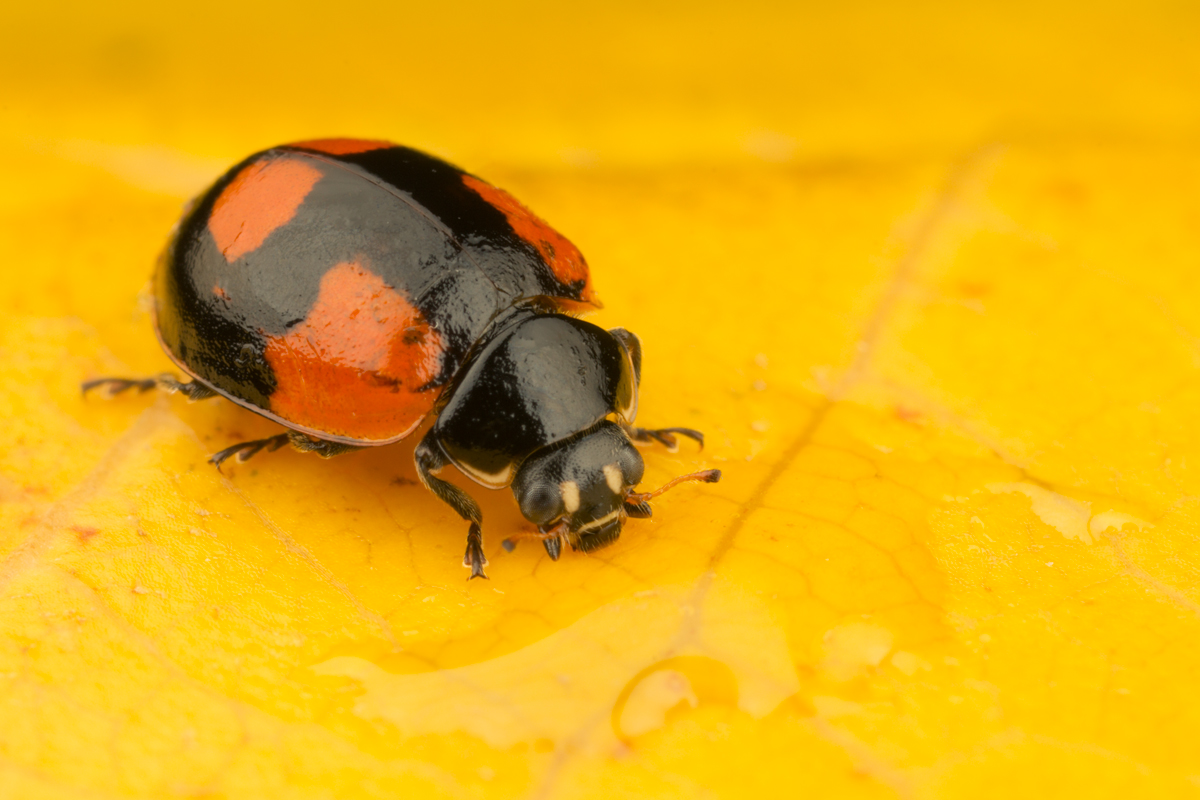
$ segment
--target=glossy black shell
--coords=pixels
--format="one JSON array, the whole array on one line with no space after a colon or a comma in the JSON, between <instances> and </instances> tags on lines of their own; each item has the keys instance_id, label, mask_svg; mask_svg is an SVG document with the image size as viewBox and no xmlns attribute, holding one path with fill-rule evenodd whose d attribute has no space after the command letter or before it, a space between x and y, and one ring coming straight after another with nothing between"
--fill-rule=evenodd
<instances>
[{"instance_id":1,"label":"glossy black shell","mask_svg":"<svg viewBox=\"0 0 1200 800\"><path fill-rule=\"evenodd\" d=\"M288 426L330 440L359 444L384 444L409 434L453 379L473 345L512 307L535 301L549 307L592 302L585 264L580 256L573 272L555 261L558 236L508 196L445 162L406 147L349 140L329 140L280 147L257 153L229 171L195 202L176 229L155 279L157 333L167 351L184 370L227 397ZM320 359L344 361L365 386L381 385L403 393L413 408L365 435L341 412L298 414L279 401L281 379L267 349L286 347L298 331L315 330L323 290L328 294L331 269L358 264L370 278L412 307L413 323L389 333L378 318L366 328L348 320L315 346L311 374L301 374L305 391L331 394L326 407L335 409L344 382L321 371ZM362 353L377 345L380 330L408 347L417 336L419 352L378 373ZM247 220L243 227L269 229L260 244L246 251L227 231L233 229L227 200L236 190ZM276 174L280 209L262 208L243 188L267 174ZM284 222L271 227L294 202L295 174L312 183ZM537 239L545 230L552 244Z\"/></svg>"}]
</instances>

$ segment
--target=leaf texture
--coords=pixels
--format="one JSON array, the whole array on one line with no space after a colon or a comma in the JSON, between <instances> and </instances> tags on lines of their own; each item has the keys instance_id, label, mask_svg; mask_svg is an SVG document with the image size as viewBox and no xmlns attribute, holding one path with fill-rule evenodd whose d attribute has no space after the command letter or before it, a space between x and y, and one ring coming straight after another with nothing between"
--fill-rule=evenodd
<instances>
[{"instance_id":1,"label":"leaf texture","mask_svg":"<svg viewBox=\"0 0 1200 800\"><path fill-rule=\"evenodd\" d=\"M0 192L0 796L21 798L282 797L784 797L1194 796L1200 784L1194 741L1200 707L1189 700L1200 661L1200 441L1199 160L1195 12L1161 7L1130 15L1092 6L746 7L422 9L215 4L208 10L21 7L3 37L5 183ZM211 452L277 428L230 403L154 396L81 399L79 382L103 374L149 375L169 367L149 327L146 280L182 202L243 155L276 142L336 135L391 138L447 157L519 197L585 252L605 308L591 319L638 332L646 349L639 422L704 429L707 449L645 450L648 486L705 466L724 470L722 483L676 488L612 547L551 562L536 545L504 553L500 540L526 527L508 493L480 491L491 580L465 582L463 523L416 483L410 442L326 461L285 450L218 472L204 462Z\"/></svg>"}]
</instances>

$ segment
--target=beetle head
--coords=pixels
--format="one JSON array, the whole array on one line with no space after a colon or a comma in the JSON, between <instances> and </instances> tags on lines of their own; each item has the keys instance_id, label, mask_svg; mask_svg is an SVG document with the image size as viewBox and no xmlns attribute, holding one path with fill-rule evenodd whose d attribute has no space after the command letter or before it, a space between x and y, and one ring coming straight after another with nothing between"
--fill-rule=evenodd
<instances>
[{"instance_id":1,"label":"beetle head","mask_svg":"<svg viewBox=\"0 0 1200 800\"><path fill-rule=\"evenodd\" d=\"M525 460L514 477L512 488L523 515L538 527L549 554L557 559L564 539L576 550L591 551L611 543L617 539L628 513L623 503L633 488L641 479L644 469L642 458L622 429L613 422L603 421L584 433L541 449Z\"/></svg>"},{"instance_id":2,"label":"beetle head","mask_svg":"<svg viewBox=\"0 0 1200 800\"><path fill-rule=\"evenodd\" d=\"M589 552L610 544L617 539L628 517L646 518L651 516L650 500L682 482L689 481L717 482L721 476L720 470L705 470L676 477L653 492L635 492L644 472L642 458L623 429L611 421L603 421L587 431L536 451L520 466L512 483L513 492L525 517L539 527L538 535L551 558L557 560L564 540L574 549ZM510 551L514 545L510 538L503 543Z\"/></svg>"}]
</instances>

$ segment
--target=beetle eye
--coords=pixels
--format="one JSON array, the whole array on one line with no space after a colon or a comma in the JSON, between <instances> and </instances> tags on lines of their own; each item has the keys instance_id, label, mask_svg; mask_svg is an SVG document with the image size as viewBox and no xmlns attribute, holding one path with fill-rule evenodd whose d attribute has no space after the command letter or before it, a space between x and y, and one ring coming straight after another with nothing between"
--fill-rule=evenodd
<instances>
[{"instance_id":1,"label":"beetle eye","mask_svg":"<svg viewBox=\"0 0 1200 800\"><path fill-rule=\"evenodd\" d=\"M644 470L644 463L640 454L631 445L628 449L621 453L619 457L619 462L625 483L630 486L635 486L642 481Z\"/></svg>"},{"instance_id":2,"label":"beetle eye","mask_svg":"<svg viewBox=\"0 0 1200 800\"><path fill-rule=\"evenodd\" d=\"M547 524L559 515L561 503L558 492L554 488L544 485L538 485L526 493L521 504L522 513L530 521L539 525Z\"/></svg>"}]
</instances>

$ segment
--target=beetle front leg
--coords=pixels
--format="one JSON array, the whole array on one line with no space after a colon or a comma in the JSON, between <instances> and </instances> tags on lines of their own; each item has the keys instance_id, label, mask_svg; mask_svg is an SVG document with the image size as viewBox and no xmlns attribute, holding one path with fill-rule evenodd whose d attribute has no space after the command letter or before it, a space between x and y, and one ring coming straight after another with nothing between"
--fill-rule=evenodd
<instances>
[{"instance_id":1,"label":"beetle front leg","mask_svg":"<svg viewBox=\"0 0 1200 800\"><path fill-rule=\"evenodd\" d=\"M483 569L489 563L484 554L482 544L482 513L477 503L463 490L433 475L449 463L439 444L427 437L416 448L414 456L418 476L422 483L441 500L449 505L464 519L471 523L467 535L467 545L462 566L472 569L468 580L478 577L487 579Z\"/></svg>"}]
</instances>

